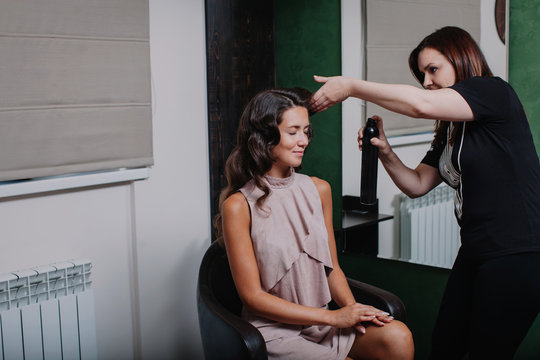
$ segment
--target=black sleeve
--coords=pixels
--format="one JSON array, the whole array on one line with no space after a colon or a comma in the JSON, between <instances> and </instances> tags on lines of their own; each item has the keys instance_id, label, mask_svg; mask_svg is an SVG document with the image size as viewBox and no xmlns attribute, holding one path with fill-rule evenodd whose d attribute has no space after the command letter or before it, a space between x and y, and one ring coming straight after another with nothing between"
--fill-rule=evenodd
<instances>
[{"instance_id":1,"label":"black sleeve","mask_svg":"<svg viewBox=\"0 0 540 360\"><path fill-rule=\"evenodd\" d=\"M421 162L422 163L426 164L438 169L439 165L439 160L445 145L439 142L434 139L431 144L431 146L424 157Z\"/></svg>"},{"instance_id":2,"label":"black sleeve","mask_svg":"<svg viewBox=\"0 0 540 360\"><path fill-rule=\"evenodd\" d=\"M488 121L502 121L507 117L509 107L508 86L505 81L498 77L473 77L457 83L450 87L459 93L466 101L470 107L474 115L475 120L481 122Z\"/></svg>"}]
</instances>

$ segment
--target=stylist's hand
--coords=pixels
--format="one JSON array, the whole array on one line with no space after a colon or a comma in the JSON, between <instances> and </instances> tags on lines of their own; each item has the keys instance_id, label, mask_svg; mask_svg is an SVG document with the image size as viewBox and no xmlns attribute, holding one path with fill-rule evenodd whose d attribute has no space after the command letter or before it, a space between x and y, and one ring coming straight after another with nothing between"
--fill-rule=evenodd
<instances>
[{"instance_id":1,"label":"stylist's hand","mask_svg":"<svg viewBox=\"0 0 540 360\"><path fill-rule=\"evenodd\" d=\"M337 310L332 311L333 315L333 320L332 325L339 328L355 327L361 333L365 333L365 327L362 323L370 322L379 326L383 326L387 323L391 322L394 319L389 314L372 306L358 303L354 303Z\"/></svg>"},{"instance_id":2,"label":"stylist's hand","mask_svg":"<svg viewBox=\"0 0 540 360\"><path fill-rule=\"evenodd\" d=\"M377 127L379 131L379 136L371 138L371 143L379 149L379 156L385 156L392 152L391 148L385 135L383 128L383 122L381 117L375 115L371 117L376 121ZM362 142L364 126L358 132L358 138L357 138L359 149L362 150Z\"/></svg>"},{"instance_id":3,"label":"stylist's hand","mask_svg":"<svg viewBox=\"0 0 540 360\"><path fill-rule=\"evenodd\" d=\"M349 97L350 91L348 87L348 79L341 76L327 77L314 75L314 79L316 82L324 84L313 96L310 102L310 110L313 112L318 112L323 111L336 104L343 101Z\"/></svg>"}]
</instances>

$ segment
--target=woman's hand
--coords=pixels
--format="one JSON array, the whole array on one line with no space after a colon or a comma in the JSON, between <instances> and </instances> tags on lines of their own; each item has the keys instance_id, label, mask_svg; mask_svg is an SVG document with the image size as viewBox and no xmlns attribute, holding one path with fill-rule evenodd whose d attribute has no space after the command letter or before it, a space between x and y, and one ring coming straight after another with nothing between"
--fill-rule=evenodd
<instances>
[{"instance_id":1,"label":"woman's hand","mask_svg":"<svg viewBox=\"0 0 540 360\"><path fill-rule=\"evenodd\" d=\"M350 90L348 87L348 79L341 76L326 77L314 75L314 79L316 82L324 84L313 96L310 102L310 111L317 112L323 111L334 105L347 99L350 95Z\"/></svg>"},{"instance_id":2,"label":"woman's hand","mask_svg":"<svg viewBox=\"0 0 540 360\"><path fill-rule=\"evenodd\" d=\"M391 322L394 319L388 313L371 306L358 303L354 303L337 310L332 311L333 317L333 321L332 325L339 328L355 327L361 333L365 333L365 327L362 323L370 322L379 326L383 326L387 323Z\"/></svg>"},{"instance_id":3,"label":"woman's hand","mask_svg":"<svg viewBox=\"0 0 540 360\"><path fill-rule=\"evenodd\" d=\"M383 128L383 123L382 118L376 115L370 117L375 120L379 131L379 136L371 138L371 143L379 149L379 156L385 156L392 152L391 148L385 135ZM359 149L362 150L362 144L363 132L364 126L358 132L358 138L357 138Z\"/></svg>"}]
</instances>

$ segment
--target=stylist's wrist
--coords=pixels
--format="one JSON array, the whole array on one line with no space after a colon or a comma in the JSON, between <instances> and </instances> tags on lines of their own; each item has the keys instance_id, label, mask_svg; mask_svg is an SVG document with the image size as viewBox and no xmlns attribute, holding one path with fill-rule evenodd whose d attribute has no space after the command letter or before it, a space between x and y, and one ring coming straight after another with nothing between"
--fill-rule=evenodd
<instances>
[{"instance_id":1,"label":"stylist's wrist","mask_svg":"<svg viewBox=\"0 0 540 360\"><path fill-rule=\"evenodd\" d=\"M378 156L380 161L383 162L391 160L392 157L397 157L390 146L385 147L387 148L379 148Z\"/></svg>"},{"instance_id":2,"label":"stylist's wrist","mask_svg":"<svg viewBox=\"0 0 540 360\"><path fill-rule=\"evenodd\" d=\"M353 79L345 77L343 77L341 78L343 93L344 91L345 98L349 98L351 96L353 87Z\"/></svg>"}]
</instances>

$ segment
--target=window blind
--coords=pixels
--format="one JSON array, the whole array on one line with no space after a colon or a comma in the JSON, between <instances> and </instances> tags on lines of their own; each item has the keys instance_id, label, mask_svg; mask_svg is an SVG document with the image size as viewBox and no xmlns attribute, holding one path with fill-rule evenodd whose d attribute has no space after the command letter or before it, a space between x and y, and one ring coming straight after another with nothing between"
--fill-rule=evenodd
<instances>
[{"instance_id":1,"label":"window blind","mask_svg":"<svg viewBox=\"0 0 540 360\"><path fill-rule=\"evenodd\" d=\"M129 167L143 167L153 164L152 142L148 0L12 0L0 2L0 116L0 181Z\"/></svg>"},{"instance_id":2,"label":"window blind","mask_svg":"<svg viewBox=\"0 0 540 360\"><path fill-rule=\"evenodd\" d=\"M480 38L480 0L366 0L366 60L366 79L374 82L408 84L420 87L409 70L408 63L408 57L410 53L425 36L442 27L451 25L460 27L468 31L479 44ZM367 117L378 114L383 118L386 136L406 135L428 131L433 131L434 122L420 119L409 118L386 110L372 103L368 102L366 106Z\"/></svg>"}]
</instances>

